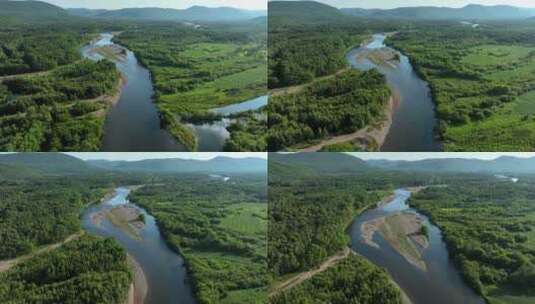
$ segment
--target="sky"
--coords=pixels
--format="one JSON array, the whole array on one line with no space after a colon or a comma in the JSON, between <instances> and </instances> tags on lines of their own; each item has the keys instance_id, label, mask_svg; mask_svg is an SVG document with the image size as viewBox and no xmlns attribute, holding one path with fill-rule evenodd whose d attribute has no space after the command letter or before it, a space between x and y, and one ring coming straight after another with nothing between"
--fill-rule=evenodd
<instances>
[{"instance_id":1,"label":"sky","mask_svg":"<svg viewBox=\"0 0 535 304\"><path fill-rule=\"evenodd\" d=\"M458 7L462 7L468 4L495 5L502 4L523 7L530 7L535 8L535 0L316 0L316 1L325 3L339 8L344 7L376 8L388 9L397 7L420 6L439 6Z\"/></svg>"},{"instance_id":2,"label":"sky","mask_svg":"<svg viewBox=\"0 0 535 304\"><path fill-rule=\"evenodd\" d=\"M525 158L530 157L535 157L535 153L510 152L504 153L479 152L475 153L453 152L448 153L444 152L435 152L431 153L421 152L413 152L409 153L397 152L376 152L372 153L360 152L355 152L353 153L347 153L362 159L368 160L369 159L405 160L412 161L425 159L448 158L460 158L483 159L488 160L495 159L502 156L512 156Z\"/></svg>"},{"instance_id":3,"label":"sky","mask_svg":"<svg viewBox=\"0 0 535 304\"><path fill-rule=\"evenodd\" d=\"M197 6L218 7L223 6L234 7L243 9L258 10L263 10L267 9L267 0L42 0L64 8L79 8L102 9L115 9L137 7L157 7L183 9L193 6Z\"/></svg>"},{"instance_id":4,"label":"sky","mask_svg":"<svg viewBox=\"0 0 535 304\"><path fill-rule=\"evenodd\" d=\"M253 157L267 159L267 153L262 153L243 152L239 153L209 152L180 153L180 152L173 153L173 152L132 152L127 153L113 152L95 152L97 153L87 152L82 153L74 152L69 152L64 154L66 154L85 160L92 160L96 159L103 160L114 160L135 161L147 159L179 158L184 159L208 160L220 156L235 158L240 158Z\"/></svg>"}]
</instances>

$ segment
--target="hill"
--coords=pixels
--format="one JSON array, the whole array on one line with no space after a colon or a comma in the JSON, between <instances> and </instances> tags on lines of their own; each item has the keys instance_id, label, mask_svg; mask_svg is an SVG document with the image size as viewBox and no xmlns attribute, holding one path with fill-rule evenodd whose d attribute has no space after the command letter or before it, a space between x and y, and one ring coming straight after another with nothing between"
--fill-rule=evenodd
<instances>
[{"instance_id":1,"label":"hill","mask_svg":"<svg viewBox=\"0 0 535 304\"><path fill-rule=\"evenodd\" d=\"M87 162L92 166L98 168L121 171L144 172L173 173L223 173L227 174L238 173L264 173L267 169L267 160L258 158L243 158L239 159L226 157L217 157L210 160L172 159L151 159L139 161L121 161L91 160Z\"/></svg>"},{"instance_id":2,"label":"hill","mask_svg":"<svg viewBox=\"0 0 535 304\"><path fill-rule=\"evenodd\" d=\"M293 171L299 170L300 172L308 174L357 174L369 170L370 168L363 160L344 153L337 153L320 152L316 153L294 153L290 154L270 153L269 156L270 171L272 164L279 167L285 166L287 171L290 176Z\"/></svg>"},{"instance_id":3,"label":"hill","mask_svg":"<svg viewBox=\"0 0 535 304\"><path fill-rule=\"evenodd\" d=\"M463 172L467 173L471 172L496 173L535 173L535 158L520 158L504 156L493 160L467 159L456 158L446 159L429 159L417 161L401 161L379 160L371 160L367 161L368 165L378 168L389 170L418 171L454 172Z\"/></svg>"},{"instance_id":4,"label":"hill","mask_svg":"<svg viewBox=\"0 0 535 304\"><path fill-rule=\"evenodd\" d=\"M12 167L20 167L33 170L39 173L59 175L68 174L77 174L90 172L96 170L89 166L83 161L77 158L61 153L19 153L13 154L0 154L0 164Z\"/></svg>"},{"instance_id":5,"label":"hill","mask_svg":"<svg viewBox=\"0 0 535 304\"><path fill-rule=\"evenodd\" d=\"M472 4L461 8L439 7L434 7L430 6L424 7L404 7L384 10L378 9L344 8L339 11L349 15L363 17L374 18L411 19L434 20L496 20L519 19L524 19L535 15L535 9L521 8L512 6L504 5L489 6Z\"/></svg>"},{"instance_id":6,"label":"hill","mask_svg":"<svg viewBox=\"0 0 535 304\"><path fill-rule=\"evenodd\" d=\"M116 10L101 10L79 9L68 9L68 12L73 15L79 16L96 18L136 20L155 21L200 21L204 22L219 21L239 21L252 19L266 15L266 11L255 11L245 10L228 7L211 8L199 6L194 6L187 9L173 9L152 7L140 8L128 8Z\"/></svg>"},{"instance_id":7,"label":"hill","mask_svg":"<svg viewBox=\"0 0 535 304\"><path fill-rule=\"evenodd\" d=\"M325 4L312 1L272 1L268 3L269 17L270 21L285 22L297 22L303 23L311 22L309 23L320 22L333 22L345 20L349 17L336 8Z\"/></svg>"},{"instance_id":8,"label":"hill","mask_svg":"<svg viewBox=\"0 0 535 304\"><path fill-rule=\"evenodd\" d=\"M64 9L45 2L37 1L22 1L0 0L0 24L13 22L16 23L36 23L66 21L74 18L70 15Z\"/></svg>"}]
</instances>

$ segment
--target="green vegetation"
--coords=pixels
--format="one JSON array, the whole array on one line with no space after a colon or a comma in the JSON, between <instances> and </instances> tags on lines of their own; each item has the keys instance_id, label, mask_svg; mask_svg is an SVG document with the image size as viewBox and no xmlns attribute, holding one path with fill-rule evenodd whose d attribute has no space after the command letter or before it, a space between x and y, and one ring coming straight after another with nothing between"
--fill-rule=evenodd
<instances>
[{"instance_id":1,"label":"green vegetation","mask_svg":"<svg viewBox=\"0 0 535 304\"><path fill-rule=\"evenodd\" d=\"M156 92L156 105L168 120L164 125L177 139L185 143L190 149L194 149L191 138L196 135L183 124L207 122L221 119L221 116L210 112L211 109L248 100L266 93L266 59L267 55L265 25L249 22L231 24L214 24L197 28L187 25L173 23L165 24L145 24L142 28L126 31L116 38L117 42L134 51L141 62L151 71ZM257 143L250 145L248 140L243 140L243 135L236 135L231 146L235 150L266 151ZM241 133L248 133L249 126L241 129Z\"/></svg>"},{"instance_id":2,"label":"green vegetation","mask_svg":"<svg viewBox=\"0 0 535 304\"><path fill-rule=\"evenodd\" d=\"M535 146L535 133L533 111L533 92L535 88L535 44L533 28L528 26L525 22L509 23L491 23L475 28L453 23L444 22L439 25L421 24L417 31L402 31L387 40L389 44L407 54L420 75L430 83L440 122L440 132L444 141L444 149L452 151L532 151Z\"/></svg>"},{"instance_id":3,"label":"green vegetation","mask_svg":"<svg viewBox=\"0 0 535 304\"><path fill-rule=\"evenodd\" d=\"M103 115L109 106L110 101L99 97L113 92L117 87L119 76L114 64L107 61L93 62L86 60L58 68L45 75L29 76L8 79L4 80L0 86L0 134L2 138L0 142L0 149L6 151L92 151L99 150L104 119Z\"/></svg>"},{"instance_id":4,"label":"green vegetation","mask_svg":"<svg viewBox=\"0 0 535 304\"><path fill-rule=\"evenodd\" d=\"M313 269L349 245L350 240L346 230L356 215L378 201L393 189L395 184L416 185L430 179L424 174L399 175L387 172L383 173L376 173L368 171L359 159L346 155L334 153L300 153L302 154L284 155L269 154L269 206L268 267L274 290L281 281L292 276L296 273ZM271 298L274 303L400 303L401 297L399 290L390 281L385 271L360 258L350 256L327 270L318 274L298 285ZM328 167L337 168L338 166L353 167L356 171L332 170L323 169Z\"/></svg>"},{"instance_id":5,"label":"green vegetation","mask_svg":"<svg viewBox=\"0 0 535 304\"><path fill-rule=\"evenodd\" d=\"M156 217L160 230L172 248L184 256L194 283L194 287L199 303L267 303L266 287L267 281L266 274L267 220L266 183L265 176L245 176L243 177L233 177L227 182L207 177L182 178L160 185L147 186L133 192L130 198Z\"/></svg>"},{"instance_id":6,"label":"green vegetation","mask_svg":"<svg viewBox=\"0 0 535 304\"><path fill-rule=\"evenodd\" d=\"M267 115L266 106L261 109L256 111L249 111L236 115L236 120L227 128L230 133L230 138L225 143L223 151L233 152L267 151L267 145L266 138L268 130L267 127Z\"/></svg>"},{"instance_id":7,"label":"green vegetation","mask_svg":"<svg viewBox=\"0 0 535 304\"><path fill-rule=\"evenodd\" d=\"M55 179L33 178L29 180L26 176L27 180L3 181L0 187L2 198L0 202L0 249L0 259L12 258L29 253L40 246L62 241L70 235L78 232L80 228L79 212L84 206L97 200L104 195L105 189L100 187L95 189L88 185L86 180L70 179ZM2 170L3 174L9 173Z\"/></svg>"},{"instance_id":8,"label":"green vegetation","mask_svg":"<svg viewBox=\"0 0 535 304\"><path fill-rule=\"evenodd\" d=\"M270 303L274 304L297 303L321 303L344 304L352 302L366 304L387 303L398 304L402 303L400 291L395 287L392 284L388 274L365 259L354 254L340 262L335 266L323 272L304 282L300 285L275 297L270 299Z\"/></svg>"},{"instance_id":9,"label":"green vegetation","mask_svg":"<svg viewBox=\"0 0 535 304\"><path fill-rule=\"evenodd\" d=\"M533 302L535 298L535 256L533 248L535 241L535 207L531 201L534 194L533 185L535 181L533 177L523 176L518 183L500 180L492 176L488 177L482 176L471 180L450 181L447 187L432 187L420 192L410 200L410 205L429 215L434 223L441 229L451 257L460 269L467 283L477 292L486 298L491 303L496 304Z\"/></svg>"},{"instance_id":10,"label":"green vegetation","mask_svg":"<svg viewBox=\"0 0 535 304\"><path fill-rule=\"evenodd\" d=\"M331 136L352 133L374 122L383 118L384 109L391 94L384 76L375 70L364 72L353 70L348 70L333 77L317 81L296 93L286 94L272 97L268 106L269 116L268 122L269 130L267 138L269 151L276 151L298 145L307 144L314 140L320 140Z\"/></svg>"},{"instance_id":11,"label":"green vegetation","mask_svg":"<svg viewBox=\"0 0 535 304\"><path fill-rule=\"evenodd\" d=\"M132 275L127 264L126 253L113 239L105 239L89 236L82 236L81 238L69 242L52 251L37 255L0 274L0 301L4 303L22 304L27 303L41 303L45 304L64 303L83 303L87 304L100 303L120 304L124 303L132 280Z\"/></svg>"}]
</instances>

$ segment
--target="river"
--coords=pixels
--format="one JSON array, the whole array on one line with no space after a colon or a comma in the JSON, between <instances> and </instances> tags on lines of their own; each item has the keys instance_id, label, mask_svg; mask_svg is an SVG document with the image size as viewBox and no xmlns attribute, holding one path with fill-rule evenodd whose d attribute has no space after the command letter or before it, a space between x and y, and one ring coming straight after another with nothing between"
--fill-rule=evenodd
<instances>
[{"instance_id":1,"label":"river","mask_svg":"<svg viewBox=\"0 0 535 304\"><path fill-rule=\"evenodd\" d=\"M81 51L83 56L92 60L100 60L105 58L96 51L99 47L108 46L124 49L126 53L122 58L114 61L118 69L126 81L122 88L122 92L118 103L111 108L106 117L104 128L104 136L101 150L107 152L147 152L186 151L185 146L178 142L165 130L160 128L160 120L158 111L153 101L154 90L150 72L140 64L132 51L112 42L113 35L109 33L102 33L98 39L83 47ZM197 125L187 124L193 131L198 139L198 151L222 151L225 141L231 136L226 128L232 123L232 119L225 118L211 123ZM267 104L267 96L262 96L250 100L210 110L224 116L250 110L255 110Z\"/></svg>"},{"instance_id":2,"label":"river","mask_svg":"<svg viewBox=\"0 0 535 304\"><path fill-rule=\"evenodd\" d=\"M409 61L408 57L388 47L384 43L386 36L382 34L375 34L372 41L363 46L353 49L345 56L351 67L361 70L367 70L375 68L386 77L388 85L399 97L399 103L394 111L391 128L380 151L401 151L408 152L417 151L421 152L442 150L441 144L436 138L435 127L437 123L435 116L435 107L432 100L428 84L417 75ZM365 54L379 49L393 52L399 55L399 62L382 64L377 64L366 58Z\"/></svg>"},{"instance_id":3,"label":"river","mask_svg":"<svg viewBox=\"0 0 535 304\"><path fill-rule=\"evenodd\" d=\"M89 233L105 237L112 237L117 240L138 263L144 271L148 284L148 293L144 304L173 304L177 303L186 304L196 303L192 292L183 258L168 247L160 233L154 217L149 214L143 209L128 201L129 188L119 187L113 197L97 205L93 205L84 211L82 217L82 226ZM127 203L137 208L145 217L145 226L139 231L139 240L133 237L110 223L106 218L98 226L91 219L92 215L100 211L108 210Z\"/></svg>"},{"instance_id":4,"label":"river","mask_svg":"<svg viewBox=\"0 0 535 304\"><path fill-rule=\"evenodd\" d=\"M394 280L403 290L411 300L413 304L448 304L452 303L475 304L484 304L484 300L475 294L463 281L458 271L449 258L448 252L439 228L431 223L428 218L407 205L407 201L411 194L408 190L398 189L395 193L395 198L390 202L382 206L366 211L356 218L350 229L353 250L359 253L378 266L386 268ZM417 214L423 219L423 223L428 227L428 233L429 247L421 250L423 260L427 267L426 271L410 263L404 258L377 232L375 234L373 240L381 248L376 248L365 243L364 239L361 233L361 227L364 222L381 217L394 214L400 212L409 212Z\"/></svg>"}]
</instances>

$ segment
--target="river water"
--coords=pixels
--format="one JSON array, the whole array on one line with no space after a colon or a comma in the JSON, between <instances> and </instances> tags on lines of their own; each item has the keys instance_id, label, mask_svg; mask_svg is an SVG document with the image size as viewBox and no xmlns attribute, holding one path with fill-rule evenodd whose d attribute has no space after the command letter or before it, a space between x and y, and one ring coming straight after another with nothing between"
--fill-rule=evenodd
<instances>
[{"instance_id":1,"label":"river water","mask_svg":"<svg viewBox=\"0 0 535 304\"><path fill-rule=\"evenodd\" d=\"M153 102L154 91L150 72L138 62L134 53L112 42L113 35L109 33L102 33L100 38L83 47L81 51L84 57L94 60L101 60L103 56L95 52L96 48L104 46L120 47L126 51L126 55L123 60L113 60L126 81L122 88L122 94L117 104L108 112L104 127L104 136L101 150L108 152L145 152L186 151L185 146L178 142L165 130L160 128L160 120L157 108ZM193 131L198 139L198 151L222 151L225 141L231 136L226 128L233 122L228 117L212 123L195 125L187 124ZM224 116L250 110L255 110L267 104L268 96L261 96L254 99L211 110Z\"/></svg>"},{"instance_id":2,"label":"river water","mask_svg":"<svg viewBox=\"0 0 535 304\"><path fill-rule=\"evenodd\" d=\"M408 206L407 201L412 193L403 189L397 189L395 193L395 198L389 203L377 208L366 211L356 218L350 229L353 250L362 255L375 264L388 270L393 279L403 290L411 300L413 304L449 304L453 303L474 304L484 304L484 300L475 294L463 281L458 271L449 258L448 252L439 228L431 223L428 218ZM361 227L364 222L384 216L395 214L399 212L409 212L418 214L424 221L424 225L428 226L429 242L429 247L421 250L423 260L427 266L427 272L410 263L403 257L376 231L373 240L379 245L380 249L370 246L364 242L361 232Z\"/></svg>"},{"instance_id":3,"label":"river water","mask_svg":"<svg viewBox=\"0 0 535 304\"><path fill-rule=\"evenodd\" d=\"M173 304L177 303L186 304L196 303L192 292L183 258L168 247L160 233L154 217L149 214L143 209L129 202L127 198L130 192L129 188L119 187L113 197L100 204L91 206L85 210L82 216L82 225L85 230L92 234L116 239L140 265L144 272L148 283L148 293L144 304ZM108 210L124 204L130 204L139 209L145 217L145 226L140 231L139 239L136 239L115 226L105 219L99 225L95 225L91 219L91 215L103 210Z\"/></svg>"},{"instance_id":4,"label":"river water","mask_svg":"<svg viewBox=\"0 0 535 304\"><path fill-rule=\"evenodd\" d=\"M375 68L386 77L388 85L400 98L399 103L394 112L392 125L383 145L380 151L407 152L418 151L422 152L429 151L439 151L443 149L435 136L435 127L437 122L435 118L435 109L428 84L417 75L410 63L408 57L388 47L384 43L386 36L381 34L375 34L371 42L364 46L352 49L347 55L346 59L352 67L363 71ZM362 55L382 48L399 54L399 61L393 65L389 62L388 64L376 64Z\"/></svg>"},{"instance_id":5,"label":"river water","mask_svg":"<svg viewBox=\"0 0 535 304\"><path fill-rule=\"evenodd\" d=\"M235 120L224 116L222 119L217 121L208 123L195 125L193 124L188 124L189 127L193 129L198 139L198 151L222 151L226 140L230 138L230 134L226 128ZM269 96L265 95L247 101L213 109L210 111L225 116L226 116L252 110L256 110L267 105Z\"/></svg>"},{"instance_id":6,"label":"river water","mask_svg":"<svg viewBox=\"0 0 535 304\"><path fill-rule=\"evenodd\" d=\"M161 129L158 111L152 99L154 92L150 72L139 63L133 52L126 50L126 55L123 60L114 60L117 68L126 80L118 103L110 109L105 120L103 141L101 150L108 152L147 152L156 151L160 152L169 151L186 151L185 147L179 143L165 130ZM94 51L96 47L115 45L112 41L113 35L108 33L102 33L99 39L82 48L82 55L93 60L99 60L104 57Z\"/></svg>"}]
</instances>

